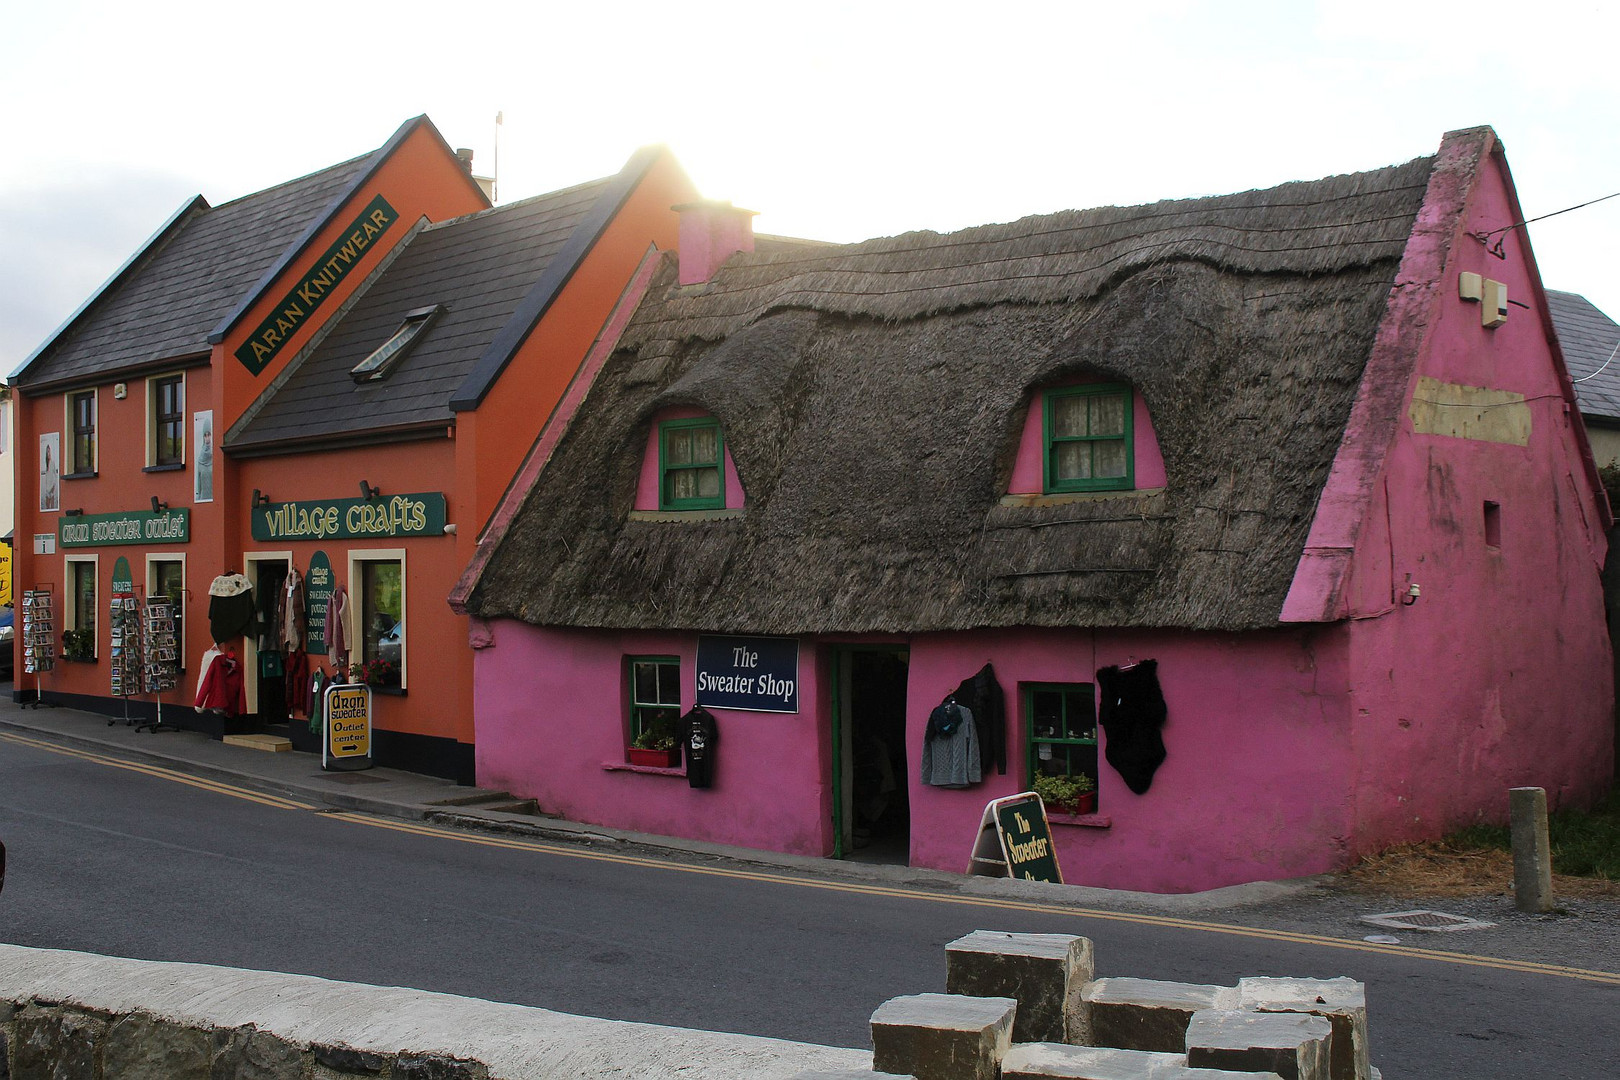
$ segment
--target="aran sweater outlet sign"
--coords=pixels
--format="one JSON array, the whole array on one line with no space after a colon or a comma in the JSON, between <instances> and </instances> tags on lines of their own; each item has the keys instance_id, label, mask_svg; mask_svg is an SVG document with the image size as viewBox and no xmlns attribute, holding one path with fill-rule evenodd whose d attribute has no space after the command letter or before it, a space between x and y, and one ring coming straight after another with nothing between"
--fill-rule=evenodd
<instances>
[{"instance_id":1,"label":"aran sweater outlet sign","mask_svg":"<svg viewBox=\"0 0 1620 1080\"><path fill-rule=\"evenodd\" d=\"M61 547L65 549L125 544L176 544L189 542L189 509L176 509L157 512L137 511L103 514L63 516L59 518L58 533Z\"/></svg>"},{"instance_id":2,"label":"aran sweater outlet sign","mask_svg":"<svg viewBox=\"0 0 1620 1080\"><path fill-rule=\"evenodd\" d=\"M798 640L790 638L710 636L699 636L696 671L696 703L705 707L759 712L798 713Z\"/></svg>"}]
</instances>

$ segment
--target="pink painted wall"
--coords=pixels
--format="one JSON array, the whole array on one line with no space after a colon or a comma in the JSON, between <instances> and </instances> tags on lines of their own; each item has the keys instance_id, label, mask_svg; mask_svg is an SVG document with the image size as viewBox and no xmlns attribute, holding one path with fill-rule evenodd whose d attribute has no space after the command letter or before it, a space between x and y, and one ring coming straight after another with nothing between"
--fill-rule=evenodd
<instances>
[{"instance_id":1,"label":"pink painted wall","mask_svg":"<svg viewBox=\"0 0 1620 1080\"><path fill-rule=\"evenodd\" d=\"M1055 826L1059 858L1071 883L1154 891L1192 891L1262 878L1319 873L1342 863L1349 818L1351 755L1345 704L1345 636L1340 626L1244 635L1018 631L922 635L911 640L907 719L913 865L962 872L986 801L1025 788L1021 682L1094 682L1097 667L1157 658L1170 716L1164 732L1169 754L1146 795L1133 795L1106 763L1099 779L1099 813L1112 827ZM625 762L625 657L675 654L682 661L683 707L690 707L697 635L548 630L505 619L490 626L492 642L475 654L479 783L537 799L544 810L589 823L808 855L828 855L832 848L830 650L808 638L801 645L801 713L792 716L715 710L721 733L714 787L693 791L682 777L603 767ZM966 791L922 787L916 772L928 713L944 695L990 660L1008 696L1009 771Z\"/></svg>"},{"instance_id":2,"label":"pink painted wall","mask_svg":"<svg viewBox=\"0 0 1620 1080\"><path fill-rule=\"evenodd\" d=\"M701 409L686 407L675 407L659 411L652 419L648 434L633 509L640 511L659 511L659 424L667 420L695 418L710 415ZM725 509L741 509L744 504L744 493L728 444L723 445L725 496ZM725 433L722 424L722 440Z\"/></svg>"},{"instance_id":3,"label":"pink painted wall","mask_svg":"<svg viewBox=\"0 0 1620 1080\"><path fill-rule=\"evenodd\" d=\"M537 799L542 809L574 820L640 831L816 856L830 852L830 737L815 649L801 644L800 714L791 715L713 710L721 733L712 788L691 789L684 776L606 768L626 763L628 716L626 657L675 655L681 659L682 711L693 705L697 635L541 629L513 620L475 621L475 636L486 629L492 640L474 654L478 784Z\"/></svg>"},{"instance_id":4,"label":"pink painted wall","mask_svg":"<svg viewBox=\"0 0 1620 1080\"><path fill-rule=\"evenodd\" d=\"M1545 786L1551 806L1590 803L1604 792L1613 769L1612 671L1599 574L1606 544L1536 297L1537 284L1522 230L1506 233L1506 260L1495 259L1470 237L1458 238L1428 321L1429 340L1416 375L1524 394L1533 417L1528 446L1415 433L1405 412L1352 564L1350 646L1352 723L1358 765L1353 853L1438 834L1479 819L1506 820L1508 786ZM1519 219L1503 171L1488 165L1470 202L1466 232L1490 231ZM1456 295L1460 270L1506 282L1513 305L1506 323L1492 330L1480 326L1480 306ZM1484 503L1500 505L1501 545L1493 549L1485 543ZM1421 585L1421 597L1410 607L1391 602L1409 581Z\"/></svg>"},{"instance_id":5,"label":"pink painted wall","mask_svg":"<svg viewBox=\"0 0 1620 1080\"><path fill-rule=\"evenodd\" d=\"M1043 493L1044 477L1044 451L1042 393L1034 392L1029 402L1012 474L1008 487L1008 494L1025 495L1039 495ZM1134 483L1137 490L1163 488L1166 484L1166 470L1146 402L1139 392L1133 392L1133 425ZM1103 380L1087 379L1061 385L1079 385Z\"/></svg>"}]
</instances>

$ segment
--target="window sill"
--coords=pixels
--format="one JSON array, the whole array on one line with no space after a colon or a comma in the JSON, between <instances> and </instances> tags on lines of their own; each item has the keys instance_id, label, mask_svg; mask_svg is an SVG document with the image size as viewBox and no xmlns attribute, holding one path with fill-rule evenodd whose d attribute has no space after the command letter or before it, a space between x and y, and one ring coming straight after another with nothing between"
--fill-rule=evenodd
<instances>
[{"instance_id":1,"label":"window sill","mask_svg":"<svg viewBox=\"0 0 1620 1080\"><path fill-rule=\"evenodd\" d=\"M1159 487L1075 492L1009 494L1002 496L998 503L1005 507L1039 507L1056 506L1082 502L1138 497L1163 493L1167 489Z\"/></svg>"},{"instance_id":2,"label":"window sill","mask_svg":"<svg viewBox=\"0 0 1620 1080\"><path fill-rule=\"evenodd\" d=\"M1055 812L1048 810L1048 824L1056 826L1067 826L1104 829L1109 829L1112 825L1111 817L1099 814L1089 814L1083 815Z\"/></svg>"},{"instance_id":3,"label":"window sill","mask_svg":"<svg viewBox=\"0 0 1620 1080\"><path fill-rule=\"evenodd\" d=\"M396 696L403 697L408 696L408 690L403 687L384 686L367 684L361 684L366 686L372 691L373 695Z\"/></svg>"},{"instance_id":4,"label":"window sill","mask_svg":"<svg viewBox=\"0 0 1620 1080\"><path fill-rule=\"evenodd\" d=\"M64 663L85 664L92 665L99 663L99 658L95 657L72 657L63 655L57 658Z\"/></svg>"},{"instance_id":5,"label":"window sill","mask_svg":"<svg viewBox=\"0 0 1620 1080\"><path fill-rule=\"evenodd\" d=\"M603 771L623 771L643 774L685 777L687 772L681 767L657 767L636 765L621 761L605 761L600 764Z\"/></svg>"},{"instance_id":6,"label":"window sill","mask_svg":"<svg viewBox=\"0 0 1620 1080\"><path fill-rule=\"evenodd\" d=\"M143 473L155 473L177 471L181 471L186 467L182 461L181 463L159 464L145 466L142 470Z\"/></svg>"},{"instance_id":7,"label":"window sill","mask_svg":"<svg viewBox=\"0 0 1620 1080\"><path fill-rule=\"evenodd\" d=\"M744 516L744 510L740 508L727 508L704 510L630 510L629 520L637 521L680 522L739 519Z\"/></svg>"},{"instance_id":8,"label":"window sill","mask_svg":"<svg viewBox=\"0 0 1620 1080\"><path fill-rule=\"evenodd\" d=\"M96 478L98 475L98 471L93 470L62 474L61 479L65 481L70 480L87 479Z\"/></svg>"}]
</instances>

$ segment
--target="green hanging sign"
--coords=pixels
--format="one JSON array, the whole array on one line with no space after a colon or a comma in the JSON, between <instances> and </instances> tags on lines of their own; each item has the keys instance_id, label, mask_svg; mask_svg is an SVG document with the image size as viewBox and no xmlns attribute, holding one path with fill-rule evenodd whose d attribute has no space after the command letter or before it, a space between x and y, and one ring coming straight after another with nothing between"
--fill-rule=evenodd
<instances>
[{"instance_id":1,"label":"green hanging sign","mask_svg":"<svg viewBox=\"0 0 1620 1080\"><path fill-rule=\"evenodd\" d=\"M120 556L116 561L113 568L111 578L111 590L114 595L134 593L134 583L130 565L126 557Z\"/></svg>"},{"instance_id":2,"label":"green hanging sign","mask_svg":"<svg viewBox=\"0 0 1620 1080\"><path fill-rule=\"evenodd\" d=\"M316 551L311 557L308 570L305 576L306 651L313 656L325 654L327 649L324 627L327 613L335 585L335 580L328 556L324 551Z\"/></svg>"}]
</instances>

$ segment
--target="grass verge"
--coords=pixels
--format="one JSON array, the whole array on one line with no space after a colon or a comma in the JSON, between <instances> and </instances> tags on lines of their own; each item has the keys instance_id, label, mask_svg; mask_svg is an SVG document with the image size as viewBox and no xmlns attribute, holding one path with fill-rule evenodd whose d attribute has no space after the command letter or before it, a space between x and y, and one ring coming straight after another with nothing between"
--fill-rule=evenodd
<instances>
[{"instance_id":1,"label":"grass verge","mask_svg":"<svg viewBox=\"0 0 1620 1080\"><path fill-rule=\"evenodd\" d=\"M1363 891L1419 896L1457 896L1513 892L1510 832L1506 826L1479 825L1465 828L1440 840L1400 845L1365 859L1345 873L1350 885ZM1620 789L1615 789L1592 811L1560 811L1549 816L1549 829L1554 871L1554 895L1620 897Z\"/></svg>"}]
</instances>

